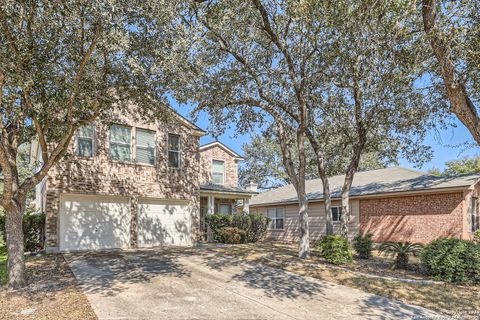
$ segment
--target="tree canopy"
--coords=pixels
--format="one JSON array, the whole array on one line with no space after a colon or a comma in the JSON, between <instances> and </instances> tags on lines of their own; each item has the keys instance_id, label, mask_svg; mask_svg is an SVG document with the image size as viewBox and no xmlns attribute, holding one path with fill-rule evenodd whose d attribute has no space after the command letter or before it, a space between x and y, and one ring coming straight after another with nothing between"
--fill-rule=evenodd
<instances>
[{"instance_id":1,"label":"tree canopy","mask_svg":"<svg viewBox=\"0 0 480 320\"><path fill-rule=\"evenodd\" d=\"M169 61L175 53L172 49L176 29L172 28L180 10L173 1L155 1L155 7L140 1L103 0L91 2L72 0L57 2L40 0L26 1L4 0L0 7L0 165L5 184L0 195L0 205L6 210L6 228L8 255L9 287L19 287L25 285L24 270L22 219L27 194L43 179L53 165L62 159L73 136L79 127L98 118L108 121L112 108L123 110L136 103L139 116L165 115L169 113L166 107L167 84L171 72ZM20 145L37 139L41 152L40 161L35 171L23 178L17 160Z\"/></svg>"}]
</instances>

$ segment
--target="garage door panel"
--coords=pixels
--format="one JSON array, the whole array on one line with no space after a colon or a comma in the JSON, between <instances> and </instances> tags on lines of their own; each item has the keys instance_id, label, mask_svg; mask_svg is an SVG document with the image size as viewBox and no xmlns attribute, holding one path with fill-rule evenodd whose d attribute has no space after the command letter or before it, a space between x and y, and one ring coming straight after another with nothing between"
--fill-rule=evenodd
<instances>
[{"instance_id":1,"label":"garage door panel","mask_svg":"<svg viewBox=\"0 0 480 320\"><path fill-rule=\"evenodd\" d=\"M80 250L99 249L122 248L129 246L130 238L130 223L131 217L128 199L118 198L111 198L91 196L69 196L62 198L61 206L60 227L60 250Z\"/></svg>"},{"instance_id":2,"label":"garage door panel","mask_svg":"<svg viewBox=\"0 0 480 320\"><path fill-rule=\"evenodd\" d=\"M172 203L144 202L139 204L138 208L138 222L137 227L138 245L141 247L147 247L169 245L191 245L191 213L187 204Z\"/></svg>"}]
</instances>

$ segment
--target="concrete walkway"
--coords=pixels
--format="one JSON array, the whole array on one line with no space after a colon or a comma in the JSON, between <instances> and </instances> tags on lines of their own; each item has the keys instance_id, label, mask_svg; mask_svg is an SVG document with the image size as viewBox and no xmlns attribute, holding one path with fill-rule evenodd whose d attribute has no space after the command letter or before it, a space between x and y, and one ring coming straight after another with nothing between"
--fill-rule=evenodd
<instances>
[{"instance_id":1,"label":"concrete walkway","mask_svg":"<svg viewBox=\"0 0 480 320\"><path fill-rule=\"evenodd\" d=\"M160 249L65 255L70 267L81 284L99 319L443 319L439 315L425 309L363 292L359 290L293 274L280 270L213 253L204 248L174 248L172 249Z\"/></svg>"}]
</instances>

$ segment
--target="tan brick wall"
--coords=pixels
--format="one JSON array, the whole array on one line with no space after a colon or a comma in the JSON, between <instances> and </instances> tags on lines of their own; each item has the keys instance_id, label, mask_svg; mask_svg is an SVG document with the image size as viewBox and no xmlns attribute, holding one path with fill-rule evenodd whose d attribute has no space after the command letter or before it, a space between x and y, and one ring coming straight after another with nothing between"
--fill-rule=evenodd
<instances>
[{"instance_id":1,"label":"tan brick wall","mask_svg":"<svg viewBox=\"0 0 480 320\"><path fill-rule=\"evenodd\" d=\"M47 238L47 247L53 248L58 247L59 241L58 236L60 195L64 193L102 195L127 196L131 198L132 208L132 230L131 245L136 246L136 202L139 197L146 197L188 200L192 210L192 226L194 241L199 234L199 166L200 160L198 148L199 142L199 137L193 134L193 130L180 123L173 118L163 121L149 121L134 120L132 115L118 116L116 123L152 130L156 132L156 164L152 166L125 162L111 161L108 156L109 148L109 125L96 123L95 128L95 156L91 158L82 158L71 155L51 170L48 176L46 192ZM182 149L181 158L182 165L180 169L169 168L167 154L167 137L168 133L180 134L181 138ZM70 153L74 154L75 142L70 145ZM135 141L131 142L135 148Z\"/></svg>"},{"instance_id":2,"label":"tan brick wall","mask_svg":"<svg viewBox=\"0 0 480 320\"><path fill-rule=\"evenodd\" d=\"M285 242L298 241L298 217L299 217L297 204L290 204L288 205L283 205L259 207L255 207L250 209L251 212L255 212L260 214L267 215L267 208L281 207L285 208L285 213L284 230L269 230L267 234L267 240L272 240ZM308 211L309 221L310 239L314 240L318 239L325 234L326 224L325 211L323 202L310 202ZM359 229L359 204L358 200L351 200L351 219L349 225L349 230L351 235L357 234ZM339 234L340 228L340 222L334 222L334 232ZM332 206L341 206L341 201L332 201Z\"/></svg>"},{"instance_id":3,"label":"tan brick wall","mask_svg":"<svg viewBox=\"0 0 480 320\"><path fill-rule=\"evenodd\" d=\"M416 243L426 243L441 237L463 237L464 221L464 196L463 192L455 192L451 193L429 194L398 197L363 199L360 200L360 229L362 233L366 233L370 232L374 234L374 240L378 242L390 241L401 242L406 241Z\"/></svg>"},{"instance_id":4,"label":"tan brick wall","mask_svg":"<svg viewBox=\"0 0 480 320\"><path fill-rule=\"evenodd\" d=\"M201 170L200 179L200 183L203 184L210 183L212 179L212 164L213 160L218 160L225 161L225 186L238 186L238 162L234 157L219 146L213 146L200 152L201 162L200 168Z\"/></svg>"}]
</instances>

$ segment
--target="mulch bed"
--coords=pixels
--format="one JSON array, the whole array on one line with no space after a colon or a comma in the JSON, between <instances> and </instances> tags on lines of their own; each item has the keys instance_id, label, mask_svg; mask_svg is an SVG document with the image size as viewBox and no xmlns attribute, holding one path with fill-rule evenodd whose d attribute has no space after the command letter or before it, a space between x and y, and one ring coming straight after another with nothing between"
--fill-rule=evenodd
<instances>
[{"instance_id":1,"label":"mulch bed","mask_svg":"<svg viewBox=\"0 0 480 320\"><path fill-rule=\"evenodd\" d=\"M97 318L90 305L87 299L78 286L75 278L64 259L62 255L48 255L40 257L34 257L28 258L26 262L28 286L18 291L10 291L0 287L0 319L83 319L88 320Z\"/></svg>"}]
</instances>

